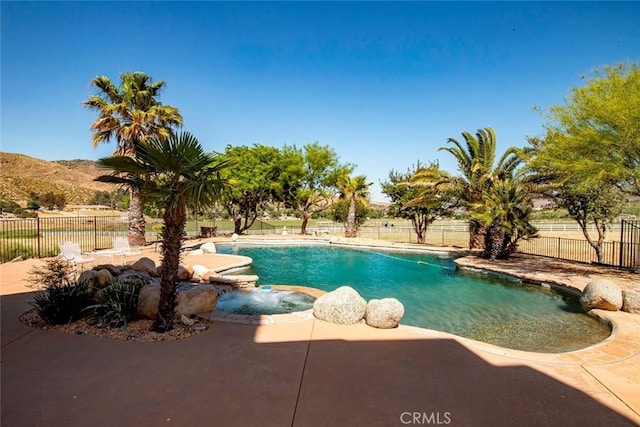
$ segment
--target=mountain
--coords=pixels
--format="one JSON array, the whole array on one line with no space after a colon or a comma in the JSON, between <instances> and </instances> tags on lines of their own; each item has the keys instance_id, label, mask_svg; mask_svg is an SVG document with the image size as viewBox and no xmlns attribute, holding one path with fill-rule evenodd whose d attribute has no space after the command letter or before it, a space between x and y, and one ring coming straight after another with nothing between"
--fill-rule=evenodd
<instances>
[{"instance_id":1,"label":"mountain","mask_svg":"<svg viewBox=\"0 0 640 427\"><path fill-rule=\"evenodd\" d=\"M96 191L113 191L114 185L94 181L94 178L104 173L95 162L88 160L73 160L47 161L20 154L0 152L0 199L16 202L22 206L26 206L32 192L42 195L48 192L61 193L66 196L68 204L87 204Z\"/></svg>"}]
</instances>

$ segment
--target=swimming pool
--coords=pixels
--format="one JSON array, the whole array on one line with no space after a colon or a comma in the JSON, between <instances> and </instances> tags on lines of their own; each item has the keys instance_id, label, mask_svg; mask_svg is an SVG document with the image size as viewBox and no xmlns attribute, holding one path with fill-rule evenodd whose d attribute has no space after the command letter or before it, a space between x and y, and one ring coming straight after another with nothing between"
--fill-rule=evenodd
<instances>
[{"instance_id":1,"label":"swimming pool","mask_svg":"<svg viewBox=\"0 0 640 427\"><path fill-rule=\"evenodd\" d=\"M248 256L254 260L249 273L259 275L258 284L279 284L308 286L330 291L342 285L353 286L367 301L374 298L395 297L404 304L405 312L402 324L443 331L513 349L546 352L562 352L583 348L601 341L610 335L610 327L584 314L578 302L554 291L526 285L493 276L456 269L452 257L411 252L389 252L330 246L270 246L266 247L220 246L219 252Z\"/></svg>"}]
</instances>

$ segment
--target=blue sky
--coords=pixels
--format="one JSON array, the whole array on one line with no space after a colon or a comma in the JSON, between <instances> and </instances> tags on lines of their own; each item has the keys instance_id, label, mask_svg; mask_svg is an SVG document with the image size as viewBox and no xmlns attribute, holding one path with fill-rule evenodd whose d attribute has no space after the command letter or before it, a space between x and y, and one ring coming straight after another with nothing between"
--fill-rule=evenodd
<instances>
[{"instance_id":1,"label":"blue sky","mask_svg":"<svg viewBox=\"0 0 640 427\"><path fill-rule=\"evenodd\" d=\"M629 60L640 63L640 3L592 2L496 2L331 2L257 3L235 2L1 2L1 150L48 160L95 159L112 154L115 143L92 149L89 128L96 114L83 108L82 101L95 92L88 84L96 75L106 75L116 82L125 71L142 71L168 83L160 101L180 108L184 118L184 129L193 133L207 150L222 151L226 145L302 145L316 141L332 147L344 162L357 163L356 173L367 175L375 184L372 192L374 200L382 200L378 182L385 179L391 169L404 171L418 161L439 160L441 167L454 173L457 167L446 152L437 151L449 137L460 138L460 133L491 125L496 131L500 151L510 145L523 146L527 135L541 135L544 120L533 108L562 103L572 86L582 85L581 76L598 66Z\"/></svg>"}]
</instances>

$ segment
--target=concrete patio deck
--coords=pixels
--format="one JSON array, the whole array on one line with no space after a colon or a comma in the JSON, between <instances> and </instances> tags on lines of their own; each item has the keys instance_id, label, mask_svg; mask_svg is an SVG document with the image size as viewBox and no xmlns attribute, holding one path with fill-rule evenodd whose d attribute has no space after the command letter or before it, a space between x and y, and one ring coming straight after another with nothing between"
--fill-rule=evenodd
<instances>
[{"instance_id":1,"label":"concrete patio deck","mask_svg":"<svg viewBox=\"0 0 640 427\"><path fill-rule=\"evenodd\" d=\"M212 425L237 426L350 426L432 424L465 425L640 425L640 316L623 313L601 313L617 325L613 338L586 350L555 355L508 350L435 331L403 326L393 330L376 330L365 325L339 326L302 316L295 321L271 324L241 324L216 321L209 330L181 341L143 343L118 341L90 336L66 334L30 328L18 322L19 315L30 308L31 292L25 285L29 269L43 261L31 260L0 265L2 426L103 426Z\"/></svg>"}]
</instances>

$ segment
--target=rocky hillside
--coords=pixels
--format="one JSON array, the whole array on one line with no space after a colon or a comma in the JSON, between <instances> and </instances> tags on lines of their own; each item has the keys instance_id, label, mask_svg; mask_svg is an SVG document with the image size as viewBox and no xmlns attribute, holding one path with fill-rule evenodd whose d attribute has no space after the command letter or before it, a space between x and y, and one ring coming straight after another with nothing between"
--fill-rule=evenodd
<instances>
[{"instance_id":1,"label":"rocky hillside","mask_svg":"<svg viewBox=\"0 0 640 427\"><path fill-rule=\"evenodd\" d=\"M86 204L93 196L96 191L113 191L113 185L93 181L93 179L103 173L93 161L86 160L56 161L52 162L34 158L25 155L0 152L0 199L14 201L24 207L28 201L31 191L41 194L49 192L66 194L68 204Z\"/></svg>"}]
</instances>

